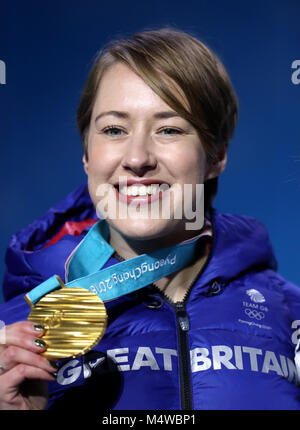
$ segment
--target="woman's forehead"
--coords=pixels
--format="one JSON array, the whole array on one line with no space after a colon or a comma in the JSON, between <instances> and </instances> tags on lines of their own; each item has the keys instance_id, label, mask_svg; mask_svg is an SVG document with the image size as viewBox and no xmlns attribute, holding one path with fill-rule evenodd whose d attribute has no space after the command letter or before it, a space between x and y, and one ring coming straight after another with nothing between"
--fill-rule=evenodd
<instances>
[{"instance_id":1,"label":"woman's forehead","mask_svg":"<svg viewBox=\"0 0 300 430\"><path fill-rule=\"evenodd\" d=\"M147 82L127 65L125 63L117 62L109 67L104 73L101 79L97 92L95 104L96 107L104 105L112 110L116 108L116 106L124 106L141 108L146 105L152 106L164 111L174 111L148 84ZM181 104L188 106L187 100L183 92L173 80L161 72L157 72L159 73L160 82L164 80L169 89L171 89L175 97L179 99Z\"/></svg>"}]
</instances>

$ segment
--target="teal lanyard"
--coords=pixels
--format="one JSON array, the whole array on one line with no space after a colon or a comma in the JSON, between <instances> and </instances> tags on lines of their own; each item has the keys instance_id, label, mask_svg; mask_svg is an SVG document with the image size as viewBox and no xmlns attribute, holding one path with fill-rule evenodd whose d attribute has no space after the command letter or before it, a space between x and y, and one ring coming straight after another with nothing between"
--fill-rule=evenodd
<instances>
[{"instance_id":1,"label":"teal lanyard","mask_svg":"<svg viewBox=\"0 0 300 430\"><path fill-rule=\"evenodd\" d=\"M114 253L114 249L108 244L109 236L108 224L105 220L101 220L93 226L85 237L80 243L73 253L68 265L67 274L67 282L65 287L72 287L85 288L99 296L103 302L112 300L140 289L168 275L181 269L191 263L196 258L197 252L197 247L200 236L172 247L165 248L148 254L144 254L116 264L110 267L103 269L102 268ZM64 285L58 276L55 275L36 287L27 294L26 299L34 305L46 294Z\"/></svg>"}]
</instances>

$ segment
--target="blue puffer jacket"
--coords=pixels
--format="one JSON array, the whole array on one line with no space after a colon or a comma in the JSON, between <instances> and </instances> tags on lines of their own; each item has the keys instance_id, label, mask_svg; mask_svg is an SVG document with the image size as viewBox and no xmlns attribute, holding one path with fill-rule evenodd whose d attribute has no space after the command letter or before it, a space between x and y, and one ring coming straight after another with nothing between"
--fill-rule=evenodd
<instances>
[{"instance_id":1,"label":"blue puffer jacket","mask_svg":"<svg viewBox=\"0 0 300 430\"><path fill-rule=\"evenodd\" d=\"M294 358L294 351L300 332L300 289L280 277L276 272L276 263L265 228L256 220L239 216L221 214L212 210L214 237L209 261L182 303L174 304L152 285L137 292L107 303L109 322L105 336L93 350L81 358L61 360L56 381L49 384L49 408L55 410L80 408L85 410L114 409L132 410L227 409L300 409L300 392ZM7 324L26 319L30 310L24 299L24 294L55 273L65 278L64 262L96 218L86 187L82 186L44 216L12 238L7 254L7 271L4 282L4 294L7 302L0 306L0 319ZM116 264L117 260L111 258L105 266Z\"/></svg>"}]
</instances>

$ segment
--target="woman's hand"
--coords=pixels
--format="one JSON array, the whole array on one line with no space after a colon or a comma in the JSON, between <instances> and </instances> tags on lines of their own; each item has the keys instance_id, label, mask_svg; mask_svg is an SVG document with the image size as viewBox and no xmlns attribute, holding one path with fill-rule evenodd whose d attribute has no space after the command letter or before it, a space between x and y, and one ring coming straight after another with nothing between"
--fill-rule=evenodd
<instances>
[{"instance_id":1,"label":"woman's hand","mask_svg":"<svg viewBox=\"0 0 300 430\"><path fill-rule=\"evenodd\" d=\"M11 409L24 410L37 409L35 410L45 409L48 399L47 381L54 381L55 377L52 374L57 370L40 354L46 350L46 345L40 338L44 332L44 328L39 325L27 321L25 322L19 322L5 327L5 344L0 346L0 409L5 410Z\"/></svg>"}]
</instances>

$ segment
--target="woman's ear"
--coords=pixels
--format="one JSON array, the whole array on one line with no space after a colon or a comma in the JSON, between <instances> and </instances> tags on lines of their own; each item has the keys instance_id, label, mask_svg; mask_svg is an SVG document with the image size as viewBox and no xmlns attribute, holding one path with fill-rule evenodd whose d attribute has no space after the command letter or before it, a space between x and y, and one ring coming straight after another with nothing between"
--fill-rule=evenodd
<instances>
[{"instance_id":1,"label":"woman's ear","mask_svg":"<svg viewBox=\"0 0 300 430\"><path fill-rule=\"evenodd\" d=\"M83 163L83 167L86 174L88 175L88 165L87 156L84 154L82 159Z\"/></svg>"},{"instance_id":2,"label":"woman's ear","mask_svg":"<svg viewBox=\"0 0 300 430\"><path fill-rule=\"evenodd\" d=\"M219 159L214 162L213 162L208 166L205 179L206 180L212 179L217 177L225 170L227 162L227 151L228 147L226 145L226 147L220 156Z\"/></svg>"}]
</instances>

